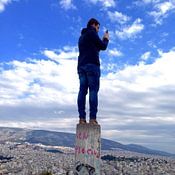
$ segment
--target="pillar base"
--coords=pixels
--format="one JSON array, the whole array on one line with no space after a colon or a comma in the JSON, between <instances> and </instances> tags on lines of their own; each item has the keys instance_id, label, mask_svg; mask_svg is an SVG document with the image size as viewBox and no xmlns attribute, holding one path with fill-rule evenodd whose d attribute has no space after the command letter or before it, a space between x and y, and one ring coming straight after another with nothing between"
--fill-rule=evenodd
<instances>
[{"instance_id":1,"label":"pillar base","mask_svg":"<svg viewBox=\"0 0 175 175\"><path fill-rule=\"evenodd\" d=\"M76 131L76 135L75 154L75 162L74 175L101 175L100 167L101 159L101 129L100 125L84 124L77 124Z\"/></svg>"}]
</instances>

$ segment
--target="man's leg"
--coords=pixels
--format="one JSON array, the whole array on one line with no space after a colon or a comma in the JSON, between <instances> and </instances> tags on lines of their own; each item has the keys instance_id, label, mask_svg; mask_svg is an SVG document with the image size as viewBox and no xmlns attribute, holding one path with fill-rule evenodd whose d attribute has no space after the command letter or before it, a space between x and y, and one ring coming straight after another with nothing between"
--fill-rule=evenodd
<instances>
[{"instance_id":1,"label":"man's leg","mask_svg":"<svg viewBox=\"0 0 175 175\"><path fill-rule=\"evenodd\" d=\"M88 88L88 83L87 78L85 73L82 72L80 73L79 74L80 87L79 90L78 97L77 101L78 105L79 118L85 120L86 120L86 114L85 110L86 100L86 96Z\"/></svg>"},{"instance_id":2,"label":"man's leg","mask_svg":"<svg viewBox=\"0 0 175 175\"><path fill-rule=\"evenodd\" d=\"M98 109L97 110L98 106L98 98L99 82L99 77L94 76L90 76L89 79L89 95L90 111L90 119L96 119L96 117Z\"/></svg>"},{"instance_id":3,"label":"man's leg","mask_svg":"<svg viewBox=\"0 0 175 175\"><path fill-rule=\"evenodd\" d=\"M89 92L89 96L90 112L90 120L96 120L96 117L98 109L97 110L98 106L98 95L100 80L100 70L98 66L94 65L92 67L91 71L88 71L88 77L87 75L88 79Z\"/></svg>"}]
</instances>

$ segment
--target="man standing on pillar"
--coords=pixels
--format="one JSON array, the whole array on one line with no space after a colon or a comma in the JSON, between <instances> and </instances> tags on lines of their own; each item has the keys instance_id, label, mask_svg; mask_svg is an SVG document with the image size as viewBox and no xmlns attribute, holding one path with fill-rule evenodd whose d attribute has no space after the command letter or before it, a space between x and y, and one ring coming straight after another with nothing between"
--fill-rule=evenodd
<instances>
[{"instance_id":1,"label":"man standing on pillar","mask_svg":"<svg viewBox=\"0 0 175 175\"><path fill-rule=\"evenodd\" d=\"M78 45L79 49L78 64L78 73L80 82L80 86L78 95L77 104L78 102L79 122L81 124L85 124L86 122L86 114L85 110L86 102L86 96L89 89L89 98L90 112L89 116L90 118L89 123L92 124L98 124L97 120L96 119L98 103L98 94L100 82L100 65L99 54L100 50L106 50L108 44L109 38L109 36L108 31L105 32L102 40L99 38L98 33L100 25L100 24L96 19L92 18L88 21L87 26L87 28L82 29L80 39L79 37Z\"/></svg>"}]
</instances>

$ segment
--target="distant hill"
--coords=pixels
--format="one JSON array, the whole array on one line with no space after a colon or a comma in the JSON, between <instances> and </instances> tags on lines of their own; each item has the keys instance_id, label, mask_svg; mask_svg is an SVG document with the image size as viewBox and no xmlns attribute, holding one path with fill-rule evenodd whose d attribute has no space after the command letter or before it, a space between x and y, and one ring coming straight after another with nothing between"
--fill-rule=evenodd
<instances>
[{"instance_id":1,"label":"distant hill","mask_svg":"<svg viewBox=\"0 0 175 175\"><path fill-rule=\"evenodd\" d=\"M70 147L74 147L75 135L75 134L60 132L51 131L39 130L33 130L29 132L28 132L26 136L26 140L24 141L31 143L40 143L45 145L60 146Z\"/></svg>"},{"instance_id":2,"label":"distant hill","mask_svg":"<svg viewBox=\"0 0 175 175\"><path fill-rule=\"evenodd\" d=\"M57 146L74 147L75 145L75 134L69 133L51 131L41 130L30 130L15 128L6 128L0 127L0 142L6 141L8 140L4 138L8 138L10 139L9 141L27 142L32 143L40 143L46 145ZM166 152L149 149L145 147L139 145L133 144L125 145L111 140L105 139L101 139L102 150L115 150L119 149L127 151L135 152L139 153L156 155L165 156L170 156L175 157L175 155ZM3 136L6 135L6 137Z\"/></svg>"}]
</instances>

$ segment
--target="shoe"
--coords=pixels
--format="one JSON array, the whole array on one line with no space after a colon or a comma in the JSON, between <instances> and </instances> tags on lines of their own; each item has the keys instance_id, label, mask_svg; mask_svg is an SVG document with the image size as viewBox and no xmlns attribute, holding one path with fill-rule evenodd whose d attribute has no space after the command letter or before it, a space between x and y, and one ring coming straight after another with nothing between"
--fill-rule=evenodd
<instances>
[{"instance_id":1,"label":"shoe","mask_svg":"<svg viewBox=\"0 0 175 175\"><path fill-rule=\"evenodd\" d=\"M98 123L96 119L90 119L89 124L96 125L98 125Z\"/></svg>"},{"instance_id":2,"label":"shoe","mask_svg":"<svg viewBox=\"0 0 175 175\"><path fill-rule=\"evenodd\" d=\"M86 120L84 119L80 119L79 122L79 124L86 124Z\"/></svg>"}]
</instances>

